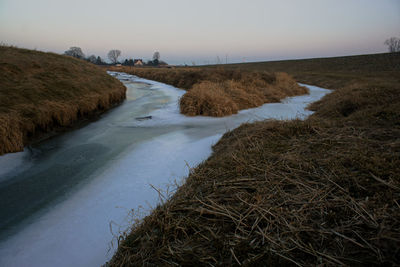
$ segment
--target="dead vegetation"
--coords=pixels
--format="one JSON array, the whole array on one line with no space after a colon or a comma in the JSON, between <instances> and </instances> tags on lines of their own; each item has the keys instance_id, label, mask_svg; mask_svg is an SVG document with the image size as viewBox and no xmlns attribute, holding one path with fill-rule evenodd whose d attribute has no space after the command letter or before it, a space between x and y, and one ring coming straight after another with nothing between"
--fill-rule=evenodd
<instances>
[{"instance_id":1,"label":"dead vegetation","mask_svg":"<svg viewBox=\"0 0 400 267\"><path fill-rule=\"evenodd\" d=\"M134 266L187 265L228 266L232 265L261 266L295 265L300 266L335 266L339 265L364 266L369 265L394 266L400 264L400 85L395 81L400 69L397 69L397 75L388 80L385 75L377 75L367 83L361 78L347 82L347 76L338 82L346 84L310 107L317 112L305 121L267 121L244 125L226 134L213 148L213 156L192 171L186 181L170 199L158 207L139 223L133 225L130 234L121 237L119 248L109 265L116 266ZM322 76L318 80L330 81Z\"/></svg>"},{"instance_id":2,"label":"dead vegetation","mask_svg":"<svg viewBox=\"0 0 400 267\"><path fill-rule=\"evenodd\" d=\"M86 62L65 56L23 49L1 46L0 53L0 154L19 151L33 138L41 134L49 132L58 127L67 127L73 125L77 120L88 117L99 112L103 112L124 99L126 88L117 80L106 74L104 70Z\"/></svg>"},{"instance_id":3,"label":"dead vegetation","mask_svg":"<svg viewBox=\"0 0 400 267\"><path fill-rule=\"evenodd\" d=\"M234 70L225 70L221 68L214 70L198 68L178 68L174 69L152 68L113 67L112 70L122 71L128 73L152 80L163 82L189 91L180 99L180 107L181 113L190 116L194 116L198 115L220 117L235 114L240 110L256 107L267 103L278 102L285 97L299 95L309 93L306 88L298 85L294 79L285 73L251 72L246 72Z\"/></svg>"},{"instance_id":4,"label":"dead vegetation","mask_svg":"<svg viewBox=\"0 0 400 267\"><path fill-rule=\"evenodd\" d=\"M384 132L388 140L383 144L373 136L365 136L362 129L343 128L339 135L324 125L311 124L307 122L296 121L292 122L265 122L247 125L227 134L214 148L214 155L196 170L170 201L159 207L126 237L114 259L116 266L158 265L188 265L192 263L217 266L234 265L276 265L291 264L308 266L321 264L336 265L391 264L398 262L400 240L399 201L400 184L397 176L399 171L399 158L393 159L393 143L400 130ZM391 169L380 167L390 161ZM396 146L400 145L397 139Z\"/></svg>"},{"instance_id":5,"label":"dead vegetation","mask_svg":"<svg viewBox=\"0 0 400 267\"><path fill-rule=\"evenodd\" d=\"M400 52L396 53L389 53L365 55L325 58L320 58L293 60L262 62L234 64L224 65L224 69L231 70L259 71L274 72L285 72L292 76L296 81L307 84L321 86L319 87L338 89L355 82L361 82L369 84L376 83L380 83L385 80L393 82L399 81L399 72ZM211 69L217 69L221 65L207 66Z\"/></svg>"}]
</instances>

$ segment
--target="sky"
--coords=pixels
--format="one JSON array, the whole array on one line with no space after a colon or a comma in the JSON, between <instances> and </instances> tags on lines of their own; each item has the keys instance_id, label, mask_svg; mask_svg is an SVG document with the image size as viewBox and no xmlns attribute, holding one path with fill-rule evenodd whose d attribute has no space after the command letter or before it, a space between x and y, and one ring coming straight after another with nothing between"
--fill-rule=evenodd
<instances>
[{"instance_id":1,"label":"sky","mask_svg":"<svg viewBox=\"0 0 400 267\"><path fill-rule=\"evenodd\" d=\"M86 56L93 54L106 58L107 51L114 49L122 50L121 59L130 58L151 59L154 52L159 51L163 60L171 64L214 64L218 61L226 63L337 56L386 52L385 40L393 36L400 37L400 0L232 0L78 0L0 0L0 42L25 48L62 53L72 46L81 47Z\"/></svg>"}]
</instances>

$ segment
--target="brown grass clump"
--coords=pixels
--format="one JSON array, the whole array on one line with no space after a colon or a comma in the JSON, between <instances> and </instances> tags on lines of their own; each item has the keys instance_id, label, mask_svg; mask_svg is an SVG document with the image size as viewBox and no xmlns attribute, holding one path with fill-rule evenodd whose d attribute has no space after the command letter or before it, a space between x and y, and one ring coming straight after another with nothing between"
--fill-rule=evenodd
<instances>
[{"instance_id":1,"label":"brown grass clump","mask_svg":"<svg viewBox=\"0 0 400 267\"><path fill-rule=\"evenodd\" d=\"M308 93L307 89L298 85L290 76L284 73L276 73L272 74L262 73L246 73L241 75L240 80L225 80L221 82L215 82L205 81L195 84L180 100L180 105L181 113L191 116L201 115L208 116L215 116L219 117L237 113L239 110L257 107L267 103L278 102L285 97L298 95Z\"/></svg>"},{"instance_id":2,"label":"brown grass clump","mask_svg":"<svg viewBox=\"0 0 400 267\"><path fill-rule=\"evenodd\" d=\"M213 148L213 154L209 159L192 171L186 181L169 200L160 205L139 223L133 226L129 234L123 236L117 252L110 263L111 266L207 265L212 266L277 266L286 265L309 266L335 266L339 265L362 266L395 266L400 264L400 86L394 79L389 79L383 74L379 80L379 74L367 82L363 78L347 84L347 75L337 82L345 85L311 106L316 112L306 121L268 121L246 124L224 135Z\"/></svg>"},{"instance_id":3,"label":"brown grass clump","mask_svg":"<svg viewBox=\"0 0 400 267\"><path fill-rule=\"evenodd\" d=\"M356 126L363 125L374 125L382 127L396 127L400 125L400 111L399 107L400 99L400 88L398 83L392 83L384 81L367 84L358 82L354 83L335 91L321 100L310 105L310 109L318 111L318 116L350 125Z\"/></svg>"},{"instance_id":4,"label":"brown grass clump","mask_svg":"<svg viewBox=\"0 0 400 267\"><path fill-rule=\"evenodd\" d=\"M278 102L285 97L299 95L309 93L306 88L298 85L294 79L285 73L251 72L246 72L235 70L225 70L221 68L214 70L198 68L177 68L173 69L157 68L111 67L111 70L121 71L145 78L162 82L184 89L189 91L180 99L180 107L181 113L190 116L194 116L199 115L220 117L235 114L240 110L257 107L267 103Z\"/></svg>"},{"instance_id":5,"label":"brown grass clump","mask_svg":"<svg viewBox=\"0 0 400 267\"><path fill-rule=\"evenodd\" d=\"M57 128L72 126L79 119L85 118L99 112L103 112L124 99L126 88L117 80L108 75L100 68L86 62L65 56L23 49L1 46L0 51L0 99L0 154L19 151L34 138Z\"/></svg>"},{"instance_id":6,"label":"brown grass clump","mask_svg":"<svg viewBox=\"0 0 400 267\"><path fill-rule=\"evenodd\" d=\"M229 96L225 91L222 84L215 83L208 81L204 81L194 85L192 89L183 96L180 100L180 107L181 113L191 116L201 115L208 116L221 117L227 114L233 114L237 113L239 109L237 105Z\"/></svg>"}]
</instances>

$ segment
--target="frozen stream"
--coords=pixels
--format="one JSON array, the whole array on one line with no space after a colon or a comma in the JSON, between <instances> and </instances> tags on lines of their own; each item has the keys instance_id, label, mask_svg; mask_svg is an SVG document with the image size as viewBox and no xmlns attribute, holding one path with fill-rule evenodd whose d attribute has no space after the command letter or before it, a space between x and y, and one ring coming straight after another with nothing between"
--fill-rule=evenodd
<instances>
[{"instance_id":1,"label":"frozen stream","mask_svg":"<svg viewBox=\"0 0 400 267\"><path fill-rule=\"evenodd\" d=\"M179 113L177 100L185 91L160 83L146 80L122 73L109 73L123 81L127 88L127 99L123 104L107 113L98 120L80 129L66 133L29 148L22 152L0 156L0 266L100 266L110 259L115 249L111 244L113 233L117 235L119 230L124 230L129 224L129 210L142 206L143 215L157 204L158 194L151 186L164 189L175 181L181 181L189 172L188 166L193 167L207 158L211 153L211 147L226 131L238 127L241 123L269 118L282 119L303 118L312 112L303 110L308 104L319 99L330 91L309 85L310 94L286 99L280 103L266 104L261 107L242 111L238 114L223 118L195 117L185 117ZM138 121L136 118L152 115L152 119Z\"/></svg>"}]
</instances>

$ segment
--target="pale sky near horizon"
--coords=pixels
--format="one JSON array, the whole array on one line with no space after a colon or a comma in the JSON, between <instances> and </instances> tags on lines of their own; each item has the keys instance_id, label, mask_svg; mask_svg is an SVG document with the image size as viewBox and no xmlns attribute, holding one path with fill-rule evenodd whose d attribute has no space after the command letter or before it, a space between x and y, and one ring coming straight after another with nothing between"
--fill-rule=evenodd
<instances>
[{"instance_id":1,"label":"pale sky near horizon","mask_svg":"<svg viewBox=\"0 0 400 267\"><path fill-rule=\"evenodd\" d=\"M73 46L80 46L86 55L96 54L104 58L110 49L118 49L122 51L122 58L137 58L150 59L154 51L160 51L161 59L173 64L195 64L216 63L217 56L224 62L227 58L229 62L242 62L347 55L386 52L384 40L392 36L400 37L400 0L207 0L198 1L184 0L67 0L0 0L0 42L21 47L61 53Z\"/></svg>"}]
</instances>

